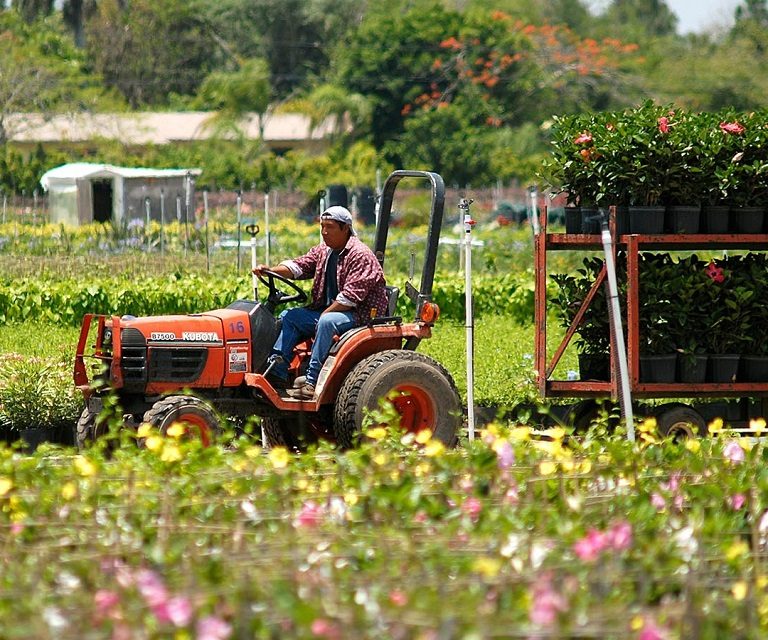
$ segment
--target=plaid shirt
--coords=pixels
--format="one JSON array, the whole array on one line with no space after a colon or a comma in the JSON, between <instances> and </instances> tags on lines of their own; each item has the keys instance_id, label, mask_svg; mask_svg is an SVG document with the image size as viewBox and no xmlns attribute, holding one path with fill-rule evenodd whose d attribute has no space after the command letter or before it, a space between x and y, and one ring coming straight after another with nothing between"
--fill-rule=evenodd
<instances>
[{"instance_id":1,"label":"plaid shirt","mask_svg":"<svg viewBox=\"0 0 768 640\"><path fill-rule=\"evenodd\" d=\"M371 318L371 309L376 309L377 316L386 315L387 301L383 271L373 252L355 236L351 236L338 256L337 270L338 294L336 301L344 305L353 307L356 324L363 324ZM323 291L324 293L326 265L332 250L324 242L311 248L306 255L279 263L288 267L296 279L307 279L314 276L312 290L312 307L324 308Z\"/></svg>"}]
</instances>

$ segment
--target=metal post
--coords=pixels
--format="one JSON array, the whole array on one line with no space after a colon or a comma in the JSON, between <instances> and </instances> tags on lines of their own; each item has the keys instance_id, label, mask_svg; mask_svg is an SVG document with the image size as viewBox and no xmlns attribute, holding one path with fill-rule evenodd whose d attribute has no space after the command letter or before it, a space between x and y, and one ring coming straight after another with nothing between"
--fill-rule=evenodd
<instances>
[{"instance_id":1,"label":"metal post","mask_svg":"<svg viewBox=\"0 0 768 640\"><path fill-rule=\"evenodd\" d=\"M181 225L182 216L181 209L181 195L177 193L176 200L176 212L177 224ZM184 253L186 256L186 247L184 247Z\"/></svg>"},{"instance_id":2,"label":"metal post","mask_svg":"<svg viewBox=\"0 0 768 640\"><path fill-rule=\"evenodd\" d=\"M604 250L609 294L609 314L614 337L615 355L619 371L619 398L621 409L625 421L629 442L635 442L634 422L628 371L627 356L623 331L618 293L617 279L612 240L607 219L603 218L602 225L601 238Z\"/></svg>"},{"instance_id":3,"label":"metal post","mask_svg":"<svg viewBox=\"0 0 768 640\"><path fill-rule=\"evenodd\" d=\"M239 189L237 192L236 205L237 227L236 248L237 252L236 261L236 266L237 274L239 275L241 268L241 217L242 199L241 192Z\"/></svg>"},{"instance_id":4,"label":"metal post","mask_svg":"<svg viewBox=\"0 0 768 640\"><path fill-rule=\"evenodd\" d=\"M207 273L210 273L210 249L209 236L208 215L209 211L208 206L208 193L207 189L203 191L204 209L204 215L205 235L206 255L206 259Z\"/></svg>"},{"instance_id":5,"label":"metal post","mask_svg":"<svg viewBox=\"0 0 768 640\"><path fill-rule=\"evenodd\" d=\"M149 197L145 197L144 201L145 205L145 234L147 246L147 250L149 251L151 247L150 225L151 217L151 203Z\"/></svg>"},{"instance_id":6,"label":"metal post","mask_svg":"<svg viewBox=\"0 0 768 640\"><path fill-rule=\"evenodd\" d=\"M463 212L463 219L465 235L465 308L467 380L467 404L468 436L470 443L475 437L474 392L474 364L473 305L471 271L471 232L475 222L471 217L470 212L471 199L461 198L459 205L460 212Z\"/></svg>"},{"instance_id":7,"label":"metal post","mask_svg":"<svg viewBox=\"0 0 768 640\"><path fill-rule=\"evenodd\" d=\"M161 189L160 194L160 248L161 258L164 257L164 235L165 213L165 202L164 189Z\"/></svg>"},{"instance_id":8,"label":"metal post","mask_svg":"<svg viewBox=\"0 0 768 640\"><path fill-rule=\"evenodd\" d=\"M265 192L264 197L265 223L265 264L271 264L270 259L270 238L269 215L269 192Z\"/></svg>"},{"instance_id":9,"label":"metal post","mask_svg":"<svg viewBox=\"0 0 768 640\"><path fill-rule=\"evenodd\" d=\"M256 237L260 231L258 225L254 224L246 225L246 231L250 236L251 260L252 281L254 294L254 300L258 302L258 279L256 275L253 271L258 265L257 258L257 248Z\"/></svg>"}]
</instances>

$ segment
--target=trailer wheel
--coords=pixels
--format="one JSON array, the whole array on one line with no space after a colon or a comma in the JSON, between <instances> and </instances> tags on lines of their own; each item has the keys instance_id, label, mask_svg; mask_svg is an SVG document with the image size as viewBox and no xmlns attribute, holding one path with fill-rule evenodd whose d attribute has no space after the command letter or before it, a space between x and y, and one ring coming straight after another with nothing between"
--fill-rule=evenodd
<instances>
[{"instance_id":1,"label":"trailer wheel","mask_svg":"<svg viewBox=\"0 0 768 640\"><path fill-rule=\"evenodd\" d=\"M706 422L699 412L687 405L663 405L656 414L657 431L664 437L670 437L676 441L697 437L706 434Z\"/></svg>"},{"instance_id":2,"label":"trailer wheel","mask_svg":"<svg viewBox=\"0 0 768 640\"><path fill-rule=\"evenodd\" d=\"M82 450L107 433L109 427L104 423L97 424L98 412L93 411L86 407L82 412L75 426L75 442L78 449Z\"/></svg>"},{"instance_id":3,"label":"trailer wheel","mask_svg":"<svg viewBox=\"0 0 768 640\"><path fill-rule=\"evenodd\" d=\"M375 354L361 361L348 375L340 389L335 406L333 423L336 440L342 448L349 448L355 445L361 431L365 410L376 409L381 399L386 397L400 416L402 428L409 432L416 432L426 429L431 430L434 437L450 447L455 443L458 430L463 421L461 401L454 382L449 372L441 365L427 356L409 350L390 350Z\"/></svg>"},{"instance_id":4,"label":"trailer wheel","mask_svg":"<svg viewBox=\"0 0 768 640\"><path fill-rule=\"evenodd\" d=\"M221 432L221 427L219 419L210 405L197 397L191 396L170 396L157 401L144 415L144 422L148 423L157 428L164 434L171 425L178 422L183 424L186 430L185 437L199 439L204 447L210 446L215 439Z\"/></svg>"}]
</instances>

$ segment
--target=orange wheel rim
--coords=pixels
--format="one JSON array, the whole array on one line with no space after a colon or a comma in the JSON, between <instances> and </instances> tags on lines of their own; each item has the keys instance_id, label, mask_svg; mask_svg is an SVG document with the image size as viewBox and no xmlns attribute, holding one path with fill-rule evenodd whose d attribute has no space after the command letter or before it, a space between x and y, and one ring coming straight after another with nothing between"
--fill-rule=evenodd
<instances>
[{"instance_id":1,"label":"orange wheel rim","mask_svg":"<svg viewBox=\"0 0 768 640\"><path fill-rule=\"evenodd\" d=\"M408 432L416 433L425 429L433 431L436 425L436 417L437 413L435 404L430 394L420 387L415 385L398 385L389 395L390 401L400 416L400 426Z\"/></svg>"},{"instance_id":2,"label":"orange wheel rim","mask_svg":"<svg viewBox=\"0 0 768 640\"><path fill-rule=\"evenodd\" d=\"M189 438L199 438L204 447L210 446L211 440L211 436L210 427L206 420L200 416L195 414L190 413L188 414L182 414L174 421L181 423L185 429L185 436Z\"/></svg>"}]
</instances>

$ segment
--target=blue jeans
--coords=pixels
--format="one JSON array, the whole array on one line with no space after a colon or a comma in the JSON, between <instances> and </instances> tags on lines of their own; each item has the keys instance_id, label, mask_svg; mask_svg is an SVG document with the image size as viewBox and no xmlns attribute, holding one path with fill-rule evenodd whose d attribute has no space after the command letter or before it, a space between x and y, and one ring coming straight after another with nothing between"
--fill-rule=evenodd
<instances>
[{"instance_id":1,"label":"blue jeans","mask_svg":"<svg viewBox=\"0 0 768 640\"><path fill-rule=\"evenodd\" d=\"M280 315L282 322L282 328L273 348L273 352L281 355L284 361L275 365L272 369L272 373L276 376L284 379L288 378L288 365L291 360L294 347L303 340L315 336L308 369L306 375L307 384L315 385L322 367L333 344L333 337L339 335L355 326L353 312L329 312L323 313L305 308L291 308L283 311Z\"/></svg>"}]
</instances>

